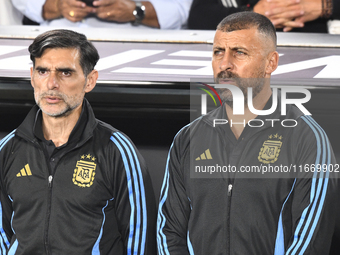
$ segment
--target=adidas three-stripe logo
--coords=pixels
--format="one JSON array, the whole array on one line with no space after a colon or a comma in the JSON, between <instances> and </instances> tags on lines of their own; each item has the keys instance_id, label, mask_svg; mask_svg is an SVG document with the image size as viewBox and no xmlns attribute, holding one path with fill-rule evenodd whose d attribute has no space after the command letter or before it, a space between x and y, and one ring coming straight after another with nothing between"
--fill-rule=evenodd
<instances>
[{"instance_id":1,"label":"adidas three-stripe logo","mask_svg":"<svg viewBox=\"0 0 340 255\"><path fill-rule=\"evenodd\" d=\"M24 168L22 168L18 174L15 176L19 177L26 176L31 176L32 174L31 170L30 169L29 164L26 164Z\"/></svg>"},{"instance_id":2,"label":"adidas three-stripe logo","mask_svg":"<svg viewBox=\"0 0 340 255\"><path fill-rule=\"evenodd\" d=\"M200 155L200 157L198 157L194 160L197 160L195 161L202 160L212 159L212 157L209 149L208 148L205 152Z\"/></svg>"},{"instance_id":3,"label":"adidas three-stripe logo","mask_svg":"<svg viewBox=\"0 0 340 255\"><path fill-rule=\"evenodd\" d=\"M237 8L238 6L237 2L235 1L237 0L221 0L221 4L222 3L224 7L228 8L232 7Z\"/></svg>"}]
</instances>

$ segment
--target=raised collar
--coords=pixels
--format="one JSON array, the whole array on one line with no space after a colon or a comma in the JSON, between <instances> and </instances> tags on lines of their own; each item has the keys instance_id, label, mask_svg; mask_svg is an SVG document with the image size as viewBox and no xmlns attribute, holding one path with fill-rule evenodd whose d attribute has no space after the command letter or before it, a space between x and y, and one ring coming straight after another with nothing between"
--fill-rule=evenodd
<instances>
[{"instance_id":1,"label":"raised collar","mask_svg":"<svg viewBox=\"0 0 340 255\"><path fill-rule=\"evenodd\" d=\"M84 98L81 114L74 128L71 133L69 138L68 143L72 142L76 142L80 140L86 139L87 137L92 135L93 131L96 126L98 122L95 118L92 108L86 98ZM42 140L43 136L42 131L42 116L40 108L36 104L30 111L20 126L17 128L16 133L19 136L23 138L34 142L38 139Z\"/></svg>"}]
</instances>

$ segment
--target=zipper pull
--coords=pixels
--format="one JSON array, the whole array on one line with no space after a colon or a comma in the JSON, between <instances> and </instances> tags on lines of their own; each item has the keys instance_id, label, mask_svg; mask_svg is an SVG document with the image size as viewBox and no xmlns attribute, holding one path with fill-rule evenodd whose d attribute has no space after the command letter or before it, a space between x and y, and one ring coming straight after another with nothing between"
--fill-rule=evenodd
<instances>
[{"instance_id":1,"label":"zipper pull","mask_svg":"<svg viewBox=\"0 0 340 255\"><path fill-rule=\"evenodd\" d=\"M233 188L232 184L229 184L228 187L228 196L231 196L232 194L232 186Z\"/></svg>"},{"instance_id":2,"label":"zipper pull","mask_svg":"<svg viewBox=\"0 0 340 255\"><path fill-rule=\"evenodd\" d=\"M48 178L48 185L51 189L52 186L52 183L53 177L51 174Z\"/></svg>"}]
</instances>

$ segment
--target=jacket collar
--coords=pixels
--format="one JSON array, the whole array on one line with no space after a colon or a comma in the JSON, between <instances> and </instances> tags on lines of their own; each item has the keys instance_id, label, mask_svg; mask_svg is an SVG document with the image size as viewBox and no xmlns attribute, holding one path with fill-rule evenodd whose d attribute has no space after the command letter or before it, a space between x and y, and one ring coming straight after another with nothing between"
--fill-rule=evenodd
<instances>
[{"instance_id":1,"label":"jacket collar","mask_svg":"<svg viewBox=\"0 0 340 255\"><path fill-rule=\"evenodd\" d=\"M86 98L84 98L81 115L78 120L76 125L72 131L69 138L68 143L73 142L81 141L90 137L93 133L93 131L98 123L98 122L95 118L92 108ZM20 126L16 129L16 135L17 135L27 140L34 142L38 139L43 139L42 132L42 126L41 128L42 120L42 114L40 109L36 104L30 111Z\"/></svg>"}]
</instances>

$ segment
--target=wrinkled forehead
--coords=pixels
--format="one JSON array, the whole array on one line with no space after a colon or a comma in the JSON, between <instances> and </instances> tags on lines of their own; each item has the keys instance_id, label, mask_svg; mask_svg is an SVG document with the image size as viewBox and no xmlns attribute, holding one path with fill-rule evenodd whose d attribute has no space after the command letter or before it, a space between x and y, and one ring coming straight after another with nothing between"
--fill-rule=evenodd
<instances>
[{"instance_id":1,"label":"wrinkled forehead","mask_svg":"<svg viewBox=\"0 0 340 255\"><path fill-rule=\"evenodd\" d=\"M47 54L57 55L62 54L70 55L70 56L74 57L78 57L80 56L80 52L78 48L72 47L46 47L42 49L42 52L40 58ZM38 58L37 56L36 58Z\"/></svg>"},{"instance_id":2,"label":"wrinkled forehead","mask_svg":"<svg viewBox=\"0 0 340 255\"><path fill-rule=\"evenodd\" d=\"M214 39L214 45L217 44L228 44L233 43L233 44L237 43L242 44L253 44L259 41L260 37L259 32L255 29L251 28L253 29L245 29L227 32L226 32L219 30L216 31Z\"/></svg>"},{"instance_id":3,"label":"wrinkled forehead","mask_svg":"<svg viewBox=\"0 0 340 255\"><path fill-rule=\"evenodd\" d=\"M49 48L44 50L43 54L35 59L35 66L48 67L59 67L63 66L64 67L69 66L74 68L78 68L80 67L79 56L79 52L77 49L73 48Z\"/></svg>"}]
</instances>

